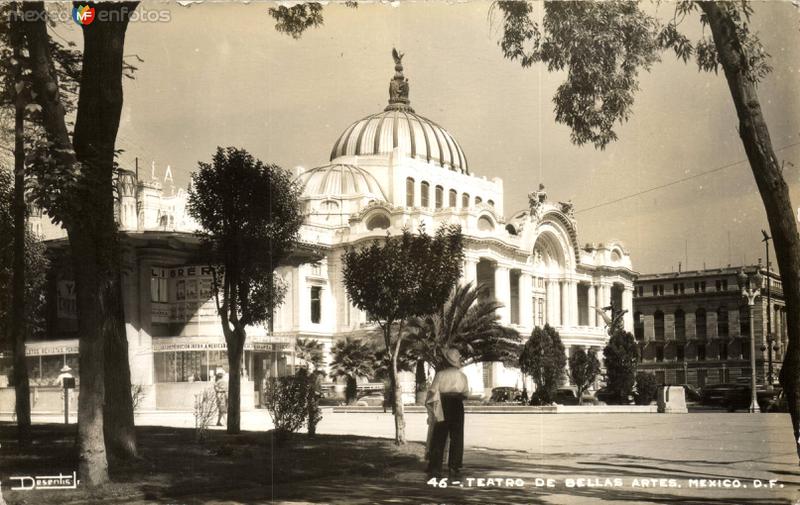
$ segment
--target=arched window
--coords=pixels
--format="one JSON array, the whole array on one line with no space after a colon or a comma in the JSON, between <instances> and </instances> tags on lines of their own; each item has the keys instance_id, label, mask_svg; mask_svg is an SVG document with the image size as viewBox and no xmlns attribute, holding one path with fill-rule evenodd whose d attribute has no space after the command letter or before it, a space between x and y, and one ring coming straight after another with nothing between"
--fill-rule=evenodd
<instances>
[{"instance_id":1,"label":"arched window","mask_svg":"<svg viewBox=\"0 0 800 505\"><path fill-rule=\"evenodd\" d=\"M476 196L475 199L475 205L477 206L481 204L482 202L482 198Z\"/></svg>"},{"instance_id":2,"label":"arched window","mask_svg":"<svg viewBox=\"0 0 800 505\"><path fill-rule=\"evenodd\" d=\"M696 337L699 339L706 339L707 335L706 316L706 311L702 308L698 308L695 314L696 322Z\"/></svg>"},{"instance_id":3,"label":"arched window","mask_svg":"<svg viewBox=\"0 0 800 505\"><path fill-rule=\"evenodd\" d=\"M468 208L470 205L470 195L466 193L465 193L463 194L462 195L462 208Z\"/></svg>"},{"instance_id":4,"label":"arched window","mask_svg":"<svg viewBox=\"0 0 800 505\"><path fill-rule=\"evenodd\" d=\"M406 181L406 207L414 207L415 187L415 180L409 176Z\"/></svg>"},{"instance_id":5,"label":"arched window","mask_svg":"<svg viewBox=\"0 0 800 505\"><path fill-rule=\"evenodd\" d=\"M452 189L449 192L449 207L454 208L458 207L457 206L457 194L456 190Z\"/></svg>"},{"instance_id":6,"label":"arched window","mask_svg":"<svg viewBox=\"0 0 800 505\"><path fill-rule=\"evenodd\" d=\"M635 312L634 315L634 335L636 340L640 341L644 339L644 324L641 312Z\"/></svg>"},{"instance_id":7,"label":"arched window","mask_svg":"<svg viewBox=\"0 0 800 505\"><path fill-rule=\"evenodd\" d=\"M429 208L429 183L423 180L420 185L421 185L421 207L425 208Z\"/></svg>"},{"instance_id":8,"label":"arched window","mask_svg":"<svg viewBox=\"0 0 800 505\"><path fill-rule=\"evenodd\" d=\"M665 328L664 327L664 313L659 310L654 313L654 332L656 341L663 341L664 339Z\"/></svg>"},{"instance_id":9,"label":"arched window","mask_svg":"<svg viewBox=\"0 0 800 505\"><path fill-rule=\"evenodd\" d=\"M373 216L367 221L367 230L383 229L387 229L390 227L390 223L389 219L387 215L381 213Z\"/></svg>"},{"instance_id":10,"label":"arched window","mask_svg":"<svg viewBox=\"0 0 800 505\"><path fill-rule=\"evenodd\" d=\"M723 306L718 309L717 314L717 335L720 337L729 337L729 328L728 313L727 308Z\"/></svg>"},{"instance_id":11,"label":"arched window","mask_svg":"<svg viewBox=\"0 0 800 505\"><path fill-rule=\"evenodd\" d=\"M435 208L437 209L441 209L443 205L443 198L444 196L443 191L444 191L442 186L437 185L435 188Z\"/></svg>"},{"instance_id":12,"label":"arched window","mask_svg":"<svg viewBox=\"0 0 800 505\"><path fill-rule=\"evenodd\" d=\"M675 336L676 340L680 341L685 340L686 332L686 327L685 312L681 309L677 309L674 314L675 321L674 325L675 329Z\"/></svg>"},{"instance_id":13,"label":"arched window","mask_svg":"<svg viewBox=\"0 0 800 505\"><path fill-rule=\"evenodd\" d=\"M494 223L489 217L485 216L481 216L478 220L478 229L482 231L490 231L494 230Z\"/></svg>"}]
</instances>

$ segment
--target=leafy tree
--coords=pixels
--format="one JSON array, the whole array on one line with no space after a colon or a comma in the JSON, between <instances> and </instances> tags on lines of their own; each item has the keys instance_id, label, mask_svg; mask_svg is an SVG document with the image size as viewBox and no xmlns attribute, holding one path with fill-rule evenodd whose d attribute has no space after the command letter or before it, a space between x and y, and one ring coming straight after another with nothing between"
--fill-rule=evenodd
<instances>
[{"instance_id":1,"label":"leafy tree","mask_svg":"<svg viewBox=\"0 0 800 505\"><path fill-rule=\"evenodd\" d=\"M700 70L717 72L722 67L738 118L738 131L766 211L786 299L788 343L780 378L786 392L794 433L793 439L800 458L800 237L787 184L773 146L757 93L758 83L770 72L769 55L749 25L753 11L749 2L722 2L680 0L674 4L674 14L665 23L644 12L639 3L615 1L603 2L546 2L541 26L530 17L533 11L530 2L502 1L496 4L502 14L502 35L500 46L505 57L520 62L524 68L541 61L551 71L561 71L566 78L554 97L556 120L570 127L572 141L579 145L590 143L601 149L617 138L615 127L631 115L640 70L649 70L664 50L671 51L684 63L693 58ZM695 42L680 31L680 23L689 16L696 16L705 30Z\"/></svg>"},{"instance_id":2,"label":"leafy tree","mask_svg":"<svg viewBox=\"0 0 800 505\"><path fill-rule=\"evenodd\" d=\"M633 335L629 332L618 330L613 333L604 349L604 360L608 382L607 387L613 394L619 404L626 404L631 393L635 382L635 376L638 363L638 356L637 347Z\"/></svg>"},{"instance_id":3,"label":"leafy tree","mask_svg":"<svg viewBox=\"0 0 800 505\"><path fill-rule=\"evenodd\" d=\"M496 310L503 305L480 295L485 289L468 284L454 287L444 305L435 313L419 317L412 317L407 322L407 332L417 354L438 371L448 366L443 353L449 348L459 349L465 365L480 362L502 361L508 364L517 365L521 348L521 339L517 331L501 326Z\"/></svg>"},{"instance_id":4,"label":"leafy tree","mask_svg":"<svg viewBox=\"0 0 800 505\"><path fill-rule=\"evenodd\" d=\"M23 228L24 267L23 304L24 315L19 316L12 308L16 293L12 294L12 283L19 280L15 274L17 254L16 241L17 241L15 217L12 207L15 190L12 175L6 170L0 168L0 236L10 238L0 245L0 349L7 351L11 350L14 357L13 380L17 399L15 409L17 417L18 437L23 445L30 441L30 396L24 345L25 340L33 334L42 332L44 324L42 310L48 264L44 246L33 234ZM21 331L21 338L16 338L15 331ZM16 325L14 331L9 330Z\"/></svg>"},{"instance_id":5,"label":"leafy tree","mask_svg":"<svg viewBox=\"0 0 800 505\"><path fill-rule=\"evenodd\" d=\"M19 16L19 6L16 2L0 5L0 94L0 107L3 111L3 119L7 119L11 114L5 112L13 111L14 163L13 227L6 236L13 237L13 273L10 288L12 294L10 302L12 312L7 330L13 342L14 378L16 398L15 408L19 444L28 445L30 438L30 396L25 354L25 338L27 333L26 284L26 242L32 242L26 237L25 160L25 148L26 140L25 121L35 122L40 114L37 106L31 102L32 97L28 75L30 66L24 54L25 37ZM70 103L74 103L74 92L79 76L79 52L51 41L51 51L54 55L57 71L60 71L67 88L72 91ZM4 139L10 136L5 124L0 124L0 134Z\"/></svg>"},{"instance_id":6,"label":"leafy tree","mask_svg":"<svg viewBox=\"0 0 800 505\"><path fill-rule=\"evenodd\" d=\"M295 246L303 219L299 204L300 188L293 182L290 174L278 166L264 164L241 148L218 148L210 163L199 162L199 171L192 174L192 183L188 198L188 212L201 226L200 238L204 246L203 251L204 260L214 267L212 288L227 347L229 372L228 433L240 433L241 364L247 326L269 323L275 308L284 300L285 288L275 274L275 268L284 260Z\"/></svg>"},{"instance_id":7,"label":"leafy tree","mask_svg":"<svg viewBox=\"0 0 800 505\"><path fill-rule=\"evenodd\" d=\"M114 221L113 184L115 144L121 114L124 38L130 16L138 2L103 3L95 6L96 12L107 16L108 21L83 26L84 46L77 111L74 133L71 139L65 118L65 108L47 29L43 2L24 2L21 7L27 22L23 23L30 73L31 95L41 112L41 125L46 137L46 154L30 165L37 181L32 191L35 201L45 209L54 222L62 224L67 230L75 275L81 372L78 439L80 464L79 471L87 487L96 487L108 481L108 467L104 437L106 345L109 333L117 335L115 349L125 348L124 329L119 320L121 309L116 225ZM121 384L122 394L114 397L125 398L124 427L130 428L122 434L132 436L133 415L129 375L127 385Z\"/></svg>"},{"instance_id":8,"label":"leafy tree","mask_svg":"<svg viewBox=\"0 0 800 505\"><path fill-rule=\"evenodd\" d=\"M313 371L318 371L321 367L323 363L323 347L322 343L314 339L297 338L295 346L297 357L307 362L313 367Z\"/></svg>"},{"instance_id":9,"label":"leafy tree","mask_svg":"<svg viewBox=\"0 0 800 505\"><path fill-rule=\"evenodd\" d=\"M368 343L356 338L347 337L335 344L332 349L331 374L336 377L344 377L346 381L345 397L348 404L352 404L357 396L357 378L362 377L370 377L375 373L376 361L374 348Z\"/></svg>"},{"instance_id":10,"label":"leafy tree","mask_svg":"<svg viewBox=\"0 0 800 505\"><path fill-rule=\"evenodd\" d=\"M638 405L649 405L656 397L658 389L658 384L654 373L641 371L636 373L635 400Z\"/></svg>"},{"instance_id":11,"label":"leafy tree","mask_svg":"<svg viewBox=\"0 0 800 505\"><path fill-rule=\"evenodd\" d=\"M400 385L397 379L400 349L405 337L404 323L407 318L436 312L445 302L451 290L460 277L463 258L463 238L459 226L446 225L439 228L434 236L429 236L423 228L417 236L406 229L398 236L387 235L384 241L377 240L359 250L349 250L344 256L343 278L348 295L354 306L367 312L383 333L385 347L392 362L390 381L394 394L394 412L397 444L405 444L405 426ZM397 331L393 331L394 324L398 325Z\"/></svg>"},{"instance_id":12,"label":"leafy tree","mask_svg":"<svg viewBox=\"0 0 800 505\"><path fill-rule=\"evenodd\" d=\"M594 351L588 352L582 347L578 347L569 358L569 375L571 380L576 387L579 404L582 404L582 397L584 393L595 380L599 374L601 368L600 363Z\"/></svg>"},{"instance_id":13,"label":"leafy tree","mask_svg":"<svg viewBox=\"0 0 800 505\"><path fill-rule=\"evenodd\" d=\"M536 395L542 403L553 403L558 388L563 380L566 361L565 349L558 332L546 323L543 328L536 326L531 335L523 347L519 357L519 365L522 373L531 376L537 387Z\"/></svg>"}]
</instances>

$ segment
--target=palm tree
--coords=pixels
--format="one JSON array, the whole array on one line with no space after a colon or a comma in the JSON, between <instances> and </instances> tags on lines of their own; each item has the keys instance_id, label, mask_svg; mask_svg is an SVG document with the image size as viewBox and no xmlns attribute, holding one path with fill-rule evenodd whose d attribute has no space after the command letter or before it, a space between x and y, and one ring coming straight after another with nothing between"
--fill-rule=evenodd
<instances>
[{"instance_id":1,"label":"palm tree","mask_svg":"<svg viewBox=\"0 0 800 505\"><path fill-rule=\"evenodd\" d=\"M414 344L414 352L437 370L448 367L444 357L444 351L449 348L459 349L465 365L478 362L500 361L516 365L520 351L521 337L515 330L499 325L496 310L503 305L484 296L485 287L473 287L472 282L454 287L449 298L439 311L426 317L410 319L407 323L408 335Z\"/></svg>"},{"instance_id":2,"label":"palm tree","mask_svg":"<svg viewBox=\"0 0 800 505\"><path fill-rule=\"evenodd\" d=\"M357 386L357 378L362 377L368 377L373 375L376 367L375 356L375 351L373 346L359 339L347 337L334 345L332 350L333 358L330 366L333 377L346 377L346 388L345 392L347 403L351 404L356 398Z\"/></svg>"},{"instance_id":3,"label":"palm tree","mask_svg":"<svg viewBox=\"0 0 800 505\"><path fill-rule=\"evenodd\" d=\"M314 367L311 371L317 371L323 365L323 346L321 342L311 339L297 338L295 345L295 350L298 357Z\"/></svg>"}]
</instances>

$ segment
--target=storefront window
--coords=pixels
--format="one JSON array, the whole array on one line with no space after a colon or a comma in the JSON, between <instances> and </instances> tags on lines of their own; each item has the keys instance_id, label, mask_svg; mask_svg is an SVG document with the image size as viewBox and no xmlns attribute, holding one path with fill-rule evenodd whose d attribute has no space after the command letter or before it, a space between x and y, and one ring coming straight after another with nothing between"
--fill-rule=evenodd
<instances>
[{"instance_id":1,"label":"storefront window","mask_svg":"<svg viewBox=\"0 0 800 505\"><path fill-rule=\"evenodd\" d=\"M209 380L206 351L184 351L180 352L159 352L154 354L154 362L156 374L156 381L161 383L166 382L192 382L205 381Z\"/></svg>"}]
</instances>

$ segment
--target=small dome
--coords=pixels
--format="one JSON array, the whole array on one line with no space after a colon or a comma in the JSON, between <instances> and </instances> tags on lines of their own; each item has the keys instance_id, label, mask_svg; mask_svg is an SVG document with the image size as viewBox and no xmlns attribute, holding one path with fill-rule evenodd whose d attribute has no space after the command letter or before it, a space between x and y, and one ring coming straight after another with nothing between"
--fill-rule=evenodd
<instances>
[{"instance_id":1,"label":"small dome","mask_svg":"<svg viewBox=\"0 0 800 505\"><path fill-rule=\"evenodd\" d=\"M309 197L332 196L338 197L347 196L369 196L380 200L387 201L384 193L378 182L372 174L365 170L356 166L347 164L332 164L315 168L301 174L297 177L296 181L303 186L303 196Z\"/></svg>"},{"instance_id":2,"label":"small dome","mask_svg":"<svg viewBox=\"0 0 800 505\"><path fill-rule=\"evenodd\" d=\"M402 54L393 49L393 55L395 62L395 76L390 80L389 93L389 103L384 111L365 117L346 128L334 145L330 157L331 162L341 156L388 155L397 147L413 158L422 159L448 169L469 174L466 157L460 146L449 132L432 121L415 113L410 104L408 79L403 75Z\"/></svg>"}]
</instances>

